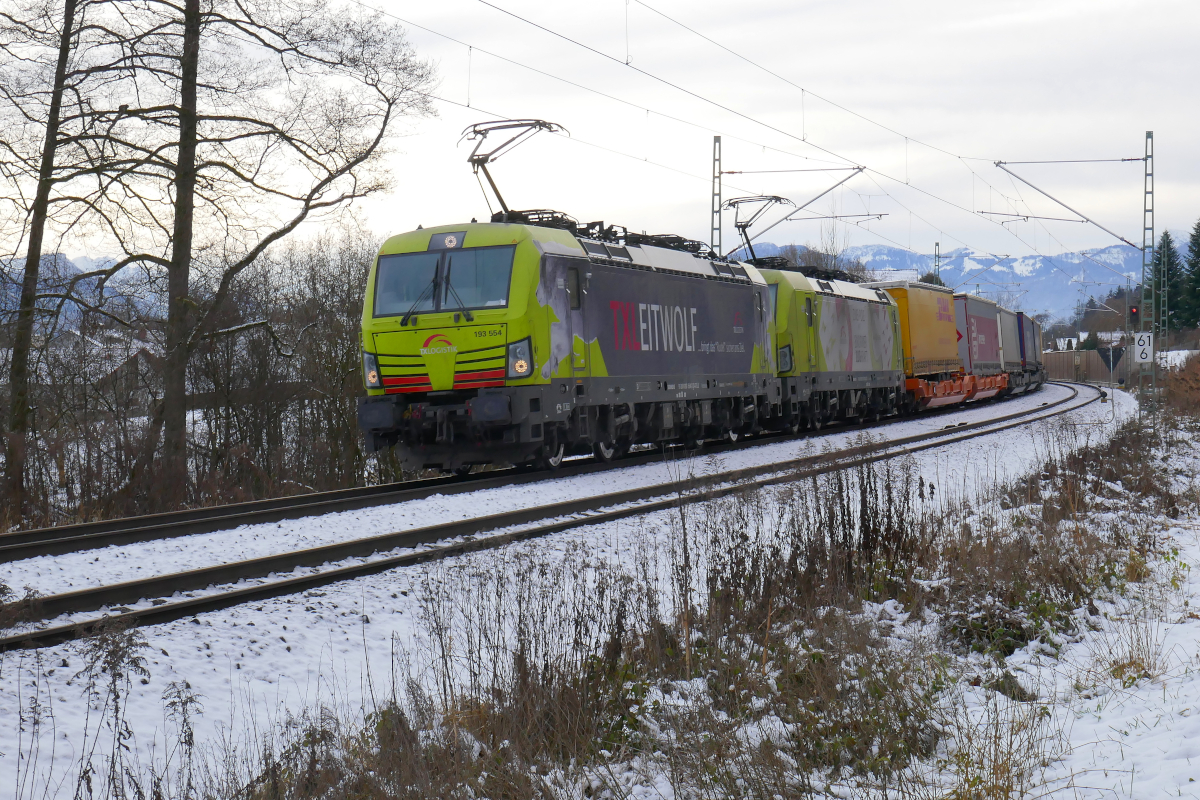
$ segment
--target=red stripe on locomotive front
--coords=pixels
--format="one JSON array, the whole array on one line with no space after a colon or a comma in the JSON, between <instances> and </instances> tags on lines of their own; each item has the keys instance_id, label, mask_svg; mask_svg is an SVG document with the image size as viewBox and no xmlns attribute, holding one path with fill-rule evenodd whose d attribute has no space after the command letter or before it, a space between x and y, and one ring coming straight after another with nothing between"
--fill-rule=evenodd
<instances>
[{"instance_id":1,"label":"red stripe on locomotive front","mask_svg":"<svg viewBox=\"0 0 1200 800\"><path fill-rule=\"evenodd\" d=\"M461 380L471 381L476 380L504 378L505 374L505 370L502 368L498 369L457 373L455 376L456 383Z\"/></svg>"},{"instance_id":2,"label":"red stripe on locomotive front","mask_svg":"<svg viewBox=\"0 0 1200 800\"><path fill-rule=\"evenodd\" d=\"M430 384L430 379L428 375L418 375L414 376L388 377L383 377L383 384L386 386L399 386L419 383Z\"/></svg>"}]
</instances>

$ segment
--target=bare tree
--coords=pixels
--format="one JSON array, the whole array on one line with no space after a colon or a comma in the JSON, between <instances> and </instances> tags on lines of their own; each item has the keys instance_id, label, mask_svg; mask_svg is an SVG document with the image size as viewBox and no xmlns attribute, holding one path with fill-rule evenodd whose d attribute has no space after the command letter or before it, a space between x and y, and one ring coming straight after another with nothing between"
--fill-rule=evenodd
<instances>
[{"instance_id":1,"label":"bare tree","mask_svg":"<svg viewBox=\"0 0 1200 800\"><path fill-rule=\"evenodd\" d=\"M387 187L380 157L399 117L432 114L426 90L432 85L432 67L416 58L400 28L374 15L333 7L321 0L288 3L272 0L252 4L213 0L202 8L198 0L183 0L182 6L161 0L144 0L161 42L142 64L175 93L174 101L128 109L127 113L172 132L170 146L146 156L173 185L172 231L166 275L166 349L164 367L164 498L173 505L187 501L187 365L201 340L222 334L218 321L239 274L311 217ZM198 268L214 290L203 299L192 292Z\"/></svg>"},{"instance_id":2,"label":"bare tree","mask_svg":"<svg viewBox=\"0 0 1200 800\"><path fill-rule=\"evenodd\" d=\"M274 326L291 324L270 302L281 286L264 278L252 303L239 277L305 222L389 185L381 156L402 118L428 115L433 68L416 58L401 29L379 17L318 0L245 2L208 0L71 0L75 18L63 26L53 0L29 0L42 4L5 19L23 25L30 49L41 48L41 67L50 63L46 53L67 54L66 70L41 69L41 84L26 82L32 102L0 93L0 114L14 108L26 131L38 128L42 150L29 135L19 142L0 130L0 178L15 190L0 197L0 234L29 242L34 204L41 208L42 244L24 249L46 251L49 232L104 245L115 257L50 288L37 272L44 259L27 257L21 306L26 344L8 371L24 370L26 393L11 404L9 420L25 415L8 436L6 491L23 492L27 441L36 439L43 520L51 505L67 503L60 515L120 512L152 466L161 436L166 492L154 495L170 506L189 501L188 415L190 359L204 347L212 354L227 336L234 351L282 354ZM152 365L158 377L135 392L115 390L110 376L90 372L41 388L56 439L47 448L47 420L31 422L28 386L34 330L41 330L38 360L49 366L92 357L114 325L126 329L125 346L143 352L129 337L162 332L164 359ZM366 462L353 437L352 382L342 375L332 406L318 413L337 428L339 481L362 481ZM131 265L141 269L138 291L156 290L161 299L116 305L109 280ZM119 455L98 471L90 458L59 458L81 442L105 450L96 435L117 437ZM351 354L339 343L336 372L357 371L357 341ZM54 333L64 307L77 310L66 339ZM50 146L51 180L39 182L44 146ZM144 380L137 367L122 363L117 372ZM307 429L321 436L331 428L311 425ZM48 118L58 119L57 133L49 133ZM209 375L230 387L230 375ZM333 383L313 370L306 378ZM53 114L45 97L59 98ZM114 366L104 355L96 369ZM225 370L246 365L226 360ZM17 40L5 34L0 48Z\"/></svg>"},{"instance_id":3,"label":"bare tree","mask_svg":"<svg viewBox=\"0 0 1200 800\"><path fill-rule=\"evenodd\" d=\"M31 420L30 390L31 352L35 331L53 326L64 306L87 307L126 325L129 321L105 311L104 282L128 263L159 261L153 254L135 253L127 247L141 228L140 219L130 224L122 193L113 190L138 177L135 165L117 163L107 141L119 133L122 111L107 101L128 91L134 75L130 52L138 37L122 22L121 4L108 0L42 0L33 0L25 5L0 12L0 176L9 190L3 197L6 224L0 231L23 253L21 289L11 335L4 491L8 513L20 517L25 505L24 481ZM46 264L62 265L62 259L50 243L53 238L89 229L125 255L102 269L68 276L58 272L54 286L42 286ZM77 287L90 283L94 304L76 294Z\"/></svg>"},{"instance_id":4,"label":"bare tree","mask_svg":"<svg viewBox=\"0 0 1200 800\"><path fill-rule=\"evenodd\" d=\"M75 29L76 0L64 0L62 19L59 28L57 55L50 91L36 190L31 209L21 294L14 333L10 369L10 409L6 453L7 509L19 518L24 505L23 481L29 410L28 399L28 352L32 337L35 304L45 228L54 173L54 163L67 71ZM46 31L23 22L6 13L0 13L6 36L11 32L33 39L45 37ZM11 46L5 44L2 49L11 54Z\"/></svg>"},{"instance_id":5,"label":"bare tree","mask_svg":"<svg viewBox=\"0 0 1200 800\"><path fill-rule=\"evenodd\" d=\"M818 243L809 242L802 247L794 244L786 245L780 249L780 254L794 264L831 273L846 273L860 281L875 280L876 276L860 260L847 257L846 252L849 246L849 236L847 232L838 228L836 219L823 220ZM836 215L836 205L830 211L831 216Z\"/></svg>"}]
</instances>

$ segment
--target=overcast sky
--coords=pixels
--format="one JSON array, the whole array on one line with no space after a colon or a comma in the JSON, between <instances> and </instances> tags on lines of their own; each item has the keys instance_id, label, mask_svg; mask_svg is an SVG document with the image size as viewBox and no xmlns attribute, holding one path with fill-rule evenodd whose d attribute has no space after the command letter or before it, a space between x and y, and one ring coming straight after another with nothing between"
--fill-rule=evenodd
<instances>
[{"instance_id":1,"label":"overcast sky","mask_svg":"<svg viewBox=\"0 0 1200 800\"><path fill-rule=\"evenodd\" d=\"M617 0L571 3L496 0L494 4L596 50L573 44L475 0L363 0L408 22L412 44L439 67L439 118L412 123L393 154L395 189L361 206L367 223L382 234L487 216L487 205L466 161L470 148L458 136L468 124L498 117L536 117L562 124L571 137L541 134L497 162L492 171L510 207L560 209L575 217L707 240L712 135L723 134L725 170L791 170L860 165L871 169L810 208L817 214L888 214L863 226L840 225L850 244L892 243L921 252L965 246L998 254L1051 254L1118 243L1091 225L1050 221L1001 224L971 211L1073 216L994 166L993 161L1141 157L1146 130L1155 130L1158 228L1189 229L1200 213L1199 3L1194 0L1050 0L1000 3L862 0L701 2ZM1140 242L1142 163L1013 165L1021 176L1131 241ZM726 175L725 196L775 193L803 203L845 175L835 172ZM763 240L801 243L819 240L821 222L786 222ZM666 15L784 78L771 75L661 16ZM732 219L726 217L725 246L733 239ZM517 60L547 76L496 58ZM414 26L453 36L459 44Z\"/></svg>"}]
</instances>

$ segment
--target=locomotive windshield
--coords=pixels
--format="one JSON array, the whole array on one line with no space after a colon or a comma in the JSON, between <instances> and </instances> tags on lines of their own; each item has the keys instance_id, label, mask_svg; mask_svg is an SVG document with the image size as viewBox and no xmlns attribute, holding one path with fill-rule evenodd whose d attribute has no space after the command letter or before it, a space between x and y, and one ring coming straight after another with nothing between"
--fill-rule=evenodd
<instances>
[{"instance_id":1,"label":"locomotive windshield","mask_svg":"<svg viewBox=\"0 0 1200 800\"><path fill-rule=\"evenodd\" d=\"M506 308L515 247L504 246L380 256L375 283L374 317L382 317L443 310Z\"/></svg>"},{"instance_id":2,"label":"locomotive windshield","mask_svg":"<svg viewBox=\"0 0 1200 800\"><path fill-rule=\"evenodd\" d=\"M432 289L441 255L435 252L383 256L379 258L374 297L375 306L374 315L378 317L406 314L411 308L414 312L434 310L434 293Z\"/></svg>"},{"instance_id":3,"label":"locomotive windshield","mask_svg":"<svg viewBox=\"0 0 1200 800\"><path fill-rule=\"evenodd\" d=\"M470 309L507 307L509 285L515 247L494 247L488 248L446 251L442 279L444 287L440 306L449 309L457 306L460 300L463 307Z\"/></svg>"}]
</instances>

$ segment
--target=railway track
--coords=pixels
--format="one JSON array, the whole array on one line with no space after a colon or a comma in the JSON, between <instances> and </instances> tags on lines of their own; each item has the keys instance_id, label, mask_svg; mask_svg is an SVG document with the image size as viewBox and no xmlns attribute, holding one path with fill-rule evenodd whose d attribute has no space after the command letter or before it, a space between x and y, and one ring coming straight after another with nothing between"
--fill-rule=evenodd
<instances>
[{"instance_id":1,"label":"railway track","mask_svg":"<svg viewBox=\"0 0 1200 800\"><path fill-rule=\"evenodd\" d=\"M539 482L550 478L573 477L609 469L614 466L589 459L566 463L552 476L544 471L518 468L509 468L461 476L452 476L318 493L46 528L0 533L0 563L154 540L167 539L231 529L243 525L269 523L339 512L356 510L425 498L436 494L451 495L493 488ZM777 436L767 435L732 443L705 443L704 453L714 453L757 446L779 440ZM652 452L630 454L615 462L615 466L635 466L663 461L664 455L660 449ZM960 411L962 407L949 407L926 413L929 418ZM893 419L858 427L867 430L895 423ZM1017 416L1008 415L992 421L1002 421ZM844 428L829 428L834 433Z\"/></svg>"},{"instance_id":2,"label":"railway track","mask_svg":"<svg viewBox=\"0 0 1200 800\"><path fill-rule=\"evenodd\" d=\"M693 477L596 496L342 542L236 562L38 598L25 608L26 622L109 609L119 613L18 633L0 638L0 651L47 646L89 634L99 624L137 625L160 624L205 612L305 591L312 588L422 562L500 546L584 526L650 513L674 506L680 502L714 498L748 489L778 484L1002 431L1089 405L1101 397L1099 390L1086 386L1096 396L1078 403L1080 389L1072 387L1070 395L1052 403L977 423L962 423L935 431L854 447L834 453L807 456L784 462L744 468L713 476ZM397 549L429 545L449 539L461 539L451 544L366 560L353 564L177 600L153 600L159 604L128 610L120 606L233 583L354 558L366 559ZM479 537L480 533L503 530L517 526L530 527ZM485 481L459 481L455 482L481 488Z\"/></svg>"}]
</instances>

